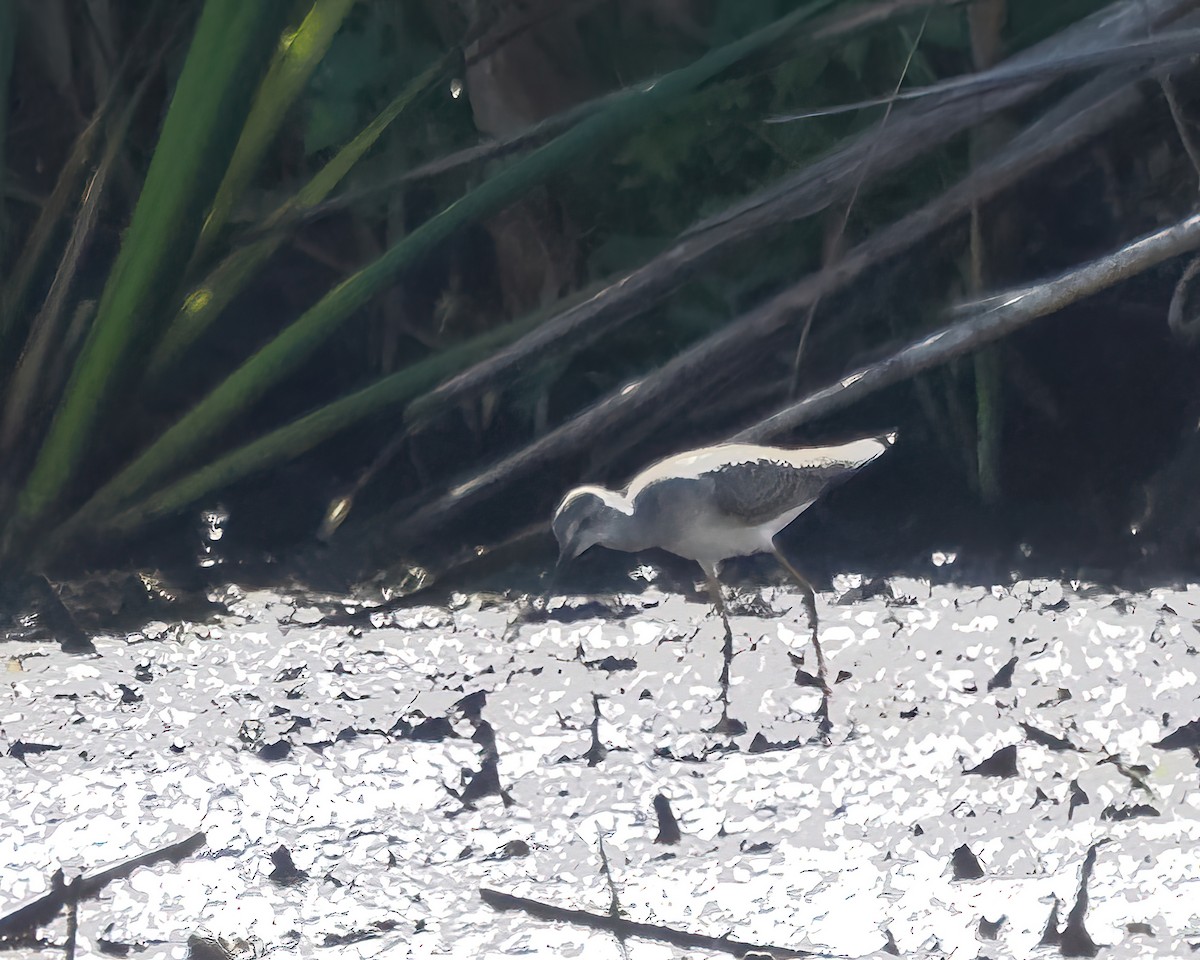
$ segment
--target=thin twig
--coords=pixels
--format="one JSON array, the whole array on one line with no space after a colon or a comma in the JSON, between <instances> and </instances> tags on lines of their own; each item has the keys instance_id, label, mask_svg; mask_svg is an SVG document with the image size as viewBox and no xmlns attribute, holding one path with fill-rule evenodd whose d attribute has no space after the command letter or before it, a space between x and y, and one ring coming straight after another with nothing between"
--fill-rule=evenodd
<instances>
[{"instance_id":1,"label":"thin twig","mask_svg":"<svg viewBox=\"0 0 1200 960\"><path fill-rule=\"evenodd\" d=\"M602 831L597 823L597 838L602 872L606 880L610 892L609 917L615 921L621 920L624 912L621 906L620 899L607 856ZM625 960L629 960L629 949L626 935L620 931L614 931L622 956Z\"/></svg>"},{"instance_id":2,"label":"thin twig","mask_svg":"<svg viewBox=\"0 0 1200 960\"><path fill-rule=\"evenodd\" d=\"M846 205L833 241L829 246L832 255L835 259L839 256L841 244L848 226L850 215L882 141L882 137L876 137L871 144L871 148L865 158ZM917 49L926 29L931 10L927 8L919 30L911 45L890 99L887 103L884 114L878 125L879 134L884 131L892 114L901 87L907 76ZM787 394L793 397L798 386L800 366L808 338L821 298L819 291L809 306L793 361L791 383Z\"/></svg>"},{"instance_id":3,"label":"thin twig","mask_svg":"<svg viewBox=\"0 0 1200 960\"><path fill-rule=\"evenodd\" d=\"M1145 40L1132 41L1081 53L1050 58L1040 61L1002 64L976 73L953 77L920 87L894 92L890 95L791 114L768 117L765 123L778 124L826 117L904 102L912 102L932 97L965 98L1033 79L1057 78L1093 69L1184 58L1194 53L1200 42L1200 29L1165 33Z\"/></svg>"},{"instance_id":4,"label":"thin twig","mask_svg":"<svg viewBox=\"0 0 1200 960\"><path fill-rule=\"evenodd\" d=\"M1200 335L1200 325L1194 311L1189 311L1188 291L1200 267L1200 258L1196 258L1188 265L1174 290L1168 313L1168 327L1181 340L1188 343L1194 342ZM1195 171L1200 179L1200 148L1188 128L1187 119L1179 102L1174 81L1170 73L1164 72L1159 78L1159 83L1168 107L1180 141Z\"/></svg>"},{"instance_id":5,"label":"thin twig","mask_svg":"<svg viewBox=\"0 0 1200 960\"><path fill-rule=\"evenodd\" d=\"M633 937L667 943L684 948L703 949L740 956L751 950L768 952L780 960L791 958L834 956L779 946L750 944L724 937L713 937L688 932L657 924L642 923L586 911L561 907L487 888L480 888L480 894L485 903L497 910L520 910L538 919L570 923L592 929L603 930L628 938Z\"/></svg>"},{"instance_id":6,"label":"thin twig","mask_svg":"<svg viewBox=\"0 0 1200 960\"><path fill-rule=\"evenodd\" d=\"M66 885L65 890L67 917L66 915L67 925L64 955L64 960L75 960L77 948L78 918L78 911L79 899L78 890L80 878L76 876Z\"/></svg>"},{"instance_id":7,"label":"thin twig","mask_svg":"<svg viewBox=\"0 0 1200 960\"><path fill-rule=\"evenodd\" d=\"M384 178L366 187L350 190L300 211L293 211L285 220L273 225L291 229L302 223L325 216L382 192L456 171L469 166L480 166L541 145L565 130L622 99L634 96L647 84L655 81L649 80L604 95L551 116L509 137L485 142L436 159L394 176ZM845 11L838 11L812 32L811 39L818 43L826 43L889 20L920 7L928 7L930 0L888 0ZM961 0L938 0L944 5L954 5ZM257 233L251 232L249 236L252 240Z\"/></svg>"},{"instance_id":8,"label":"thin twig","mask_svg":"<svg viewBox=\"0 0 1200 960\"><path fill-rule=\"evenodd\" d=\"M961 305L952 312L961 319L912 343L883 360L853 372L730 438L738 442L758 442L841 408L858 399L1001 338L1032 321L1139 274L1171 258L1200 247L1200 213L1133 242L1115 252L1048 281L999 293L983 300Z\"/></svg>"},{"instance_id":9,"label":"thin twig","mask_svg":"<svg viewBox=\"0 0 1200 960\"><path fill-rule=\"evenodd\" d=\"M126 136L142 99L152 82L157 81L159 61L165 51L160 48L149 69L130 95L128 102L107 131L107 143L98 164L84 188L68 241L65 246L48 292L29 329L25 344L5 390L4 412L0 420L0 451L10 460L19 439L33 437L38 431L38 405L52 409L61 387L59 382L45 375L51 357L61 357L63 350L65 309L67 298L80 271L80 264L91 242L110 176L127 144Z\"/></svg>"},{"instance_id":10,"label":"thin twig","mask_svg":"<svg viewBox=\"0 0 1200 960\"><path fill-rule=\"evenodd\" d=\"M814 215L849 194L861 165L882 137L875 127L792 175L716 215L692 225L666 252L554 317L514 343L450 379L409 406L405 419L411 424L421 423L490 388L515 371L531 369L546 356L579 351L651 307L734 248L783 223ZM936 98L905 108L894 116L887 138L887 149L873 163L875 177L890 173L998 111L1027 100L1044 88L1048 80L991 92L978 103L942 106ZM1189 8L1192 0L1153 0L1149 11L1132 2L1087 19L1012 58L1006 65L1045 61L1103 44L1106 48L1144 26L1148 16L1154 24ZM1044 128L1051 141L1058 137L1054 128ZM1128 77L1138 77L1143 72L1131 67ZM843 285L831 276L832 290Z\"/></svg>"},{"instance_id":11,"label":"thin twig","mask_svg":"<svg viewBox=\"0 0 1200 960\"><path fill-rule=\"evenodd\" d=\"M1168 74L1164 74L1158 79L1181 142L1196 172L1200 177L1200 148L1187 128L1187 122L1177 97L1173 78Z\"/></svg>"},{"instance_id":12,"label":"thin twig","mask_svg":"<svg viewBox=\"0 0 1200 960\"><path fill-rule=\"evenodd\" d=\"M1190 289L1200 270L1200 256L1191 261L1184 271L1173 292L1168 312L1168 327L1177 338L1185 343L1193 343L1200 338L1200 316L1195 309L1190 296Z\"/></svg>"},{"instance_id":13,"label":"thin twig","mask_svg":"<svg viewBox=\"0 0 1200 960\"><path fill-rule=\"evenodd\" d=\"M1068 154L1143 102L1130 76L1102 77L1073 94L1016 138L994 161L973 171L954 188L848 251L835 265L805 279L685 351L645 379L617 391L523 449L461 481L444 496L432 502L398 504L394 515L403 518L401 525L385 527L389 550L396 548L391 538L417 539L501 487L580 450L595 447L601 434L609 434L630 422L669 415L681 405L693 403L698 391L710 392L731 359L750 342L760 342L779 331L813 296L843 289L874 266L913 247L966 214L971 204L1008 188L1034 170Z\"/></svg>"}]
</instances>

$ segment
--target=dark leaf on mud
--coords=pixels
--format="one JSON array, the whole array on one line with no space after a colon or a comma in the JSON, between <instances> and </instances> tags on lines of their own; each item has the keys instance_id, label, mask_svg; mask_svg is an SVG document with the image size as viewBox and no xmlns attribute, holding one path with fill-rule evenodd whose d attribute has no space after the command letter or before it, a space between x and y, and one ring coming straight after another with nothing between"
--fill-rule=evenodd
<instances>
[{"instance_id":1,"label":"dark leaf on mud","mask_svg":"<svg viewBox=\"0 0 1200 960\"><path fill-rule=\"evenodd\" d=\"M1020 725L1029 740L1034 743L1056 751L1079 750L1076 746L1069 741L1039 729L1030 724L1022 722Z\"/></svg>"},{"instance_id":2,"label":"dark leaf on mud","mask_svg":"<svg viewBox=\"0 0 1200 960\"><path fill-rule=\"evenodd\" d=\"M26 756L33 755L60 750L61 746L55 745L27 742L16 740L11 743L7 754L23 762Z\"/></svg>"},{"instance_id":3,"label":"dark leaf on mud","mask_svg":"<svg viewBox=\"0 0 1200 960\"><path fill-rule=\"evenodd\" d=\"M1163 749L1186 749L1200 747L1200 720L1194 720L1180 727L1159 741L1151 745Z\"/></svg>"},{"instance_id":4,"label":"dark leaf on mud","mask_svg":"<svg viewBox=\"0 0 1200 960\"><path fill-rule=\"evenodd\" d=\"M976 766L964 771L965 773L991 777L1011 778L1018 775L1017 764L1017 750L1016 745L1010 745L1000 749L993 755Z\"/></svg>"},{"instance_id":5,"label":"dark leaf on mud","mask_svg":"<svg viewBox=\"0 0 1200 960\"><path fill-rule=\"evenodd\" d=\"M658 827L658 832L654 842L670 845L680 842L681 832L676 819L671 809L669 799L661 793L654 796L653 805L657 819Z\"/></svg>"},{"instance_id":6,"label":"dark leaf on mud","mask_svg":"<svg viewBox=\"0 0 1200 960\"><path fill-rule=\"evenodd\" d=\"M1135 804L1128 806L1122 806L1110 805L1104 809L1101 815L1102 820L1113 822L1118 822L1143 817L1161 817L1160 811L1147 804Z\"/></svg>"},{"instance_id":7,"label":"dark leaf on mud","mask_svg":"<svg viewBox=\"0 0 1200 960\"><path fill-rule=\"evenodd\" d=\"M273 883L284 885L292 885L300 882L308 877L308 873L296 866L288 849L281 844L271 853L270 858L274 868L268 877Z\"/></svg>"},{"instance_id":8,"label":"dark leaf on mud","mask_svg":"<svg viewBox=\"0 0 1200 960\"><path fill-rule=\"evenodd\" d=\"M1079 785L1077 780L1072 780L1070 786L1070 801L1068 811L1068 820L1071 818L1076 807L1086 805L1090 803L1090 799L1088 795Z\"/></svg>"},{"instance_id":9,"label":"dark leaf on mud","mask_svg":"<svg viewBox=\"0 0 1200 960\"><path fill-rule=\"evenodd\" d=\"M409 739L422 742L438 742L448 738L453 738L458 736L447 717L431 717L414 726L408 735Z\"/></svg>"},{"instance_id":10,"label":"dark leaf on mud","mask_svg":"<svg viewBox=\"0 0 1200 960\"><path fill-rule=\"evenodd\" d=\"M283 760L291 753L291 746L287 741L279 740L261 747L257 752L258 757L267 762Z\"/></svg>"},{"instance_id":11,"label":"dark leaf on mud","mask_svg":"<svg viewBox=\"0 0 1200 960\"><path fill-rule=\"evenodd\" d=\"M951 861L953 870L953 877L955 881L979 879L984 876L984 871L976 855L964 844L954 850Z\"/></svg>"},{"instance_id":12,"label":"dark leaf on mud","mask_svg":"<svg viewBox=\"0 0 1200 960\"><path fill-rule=\"evenodd\" d=\"M1019 661L1018 657L1014 656L1003 666L999 669L996 673L987 683L987 689L989 692L998 688L1007 688L1011 687L1015 667Z\"/></svg>"}]
</instances>

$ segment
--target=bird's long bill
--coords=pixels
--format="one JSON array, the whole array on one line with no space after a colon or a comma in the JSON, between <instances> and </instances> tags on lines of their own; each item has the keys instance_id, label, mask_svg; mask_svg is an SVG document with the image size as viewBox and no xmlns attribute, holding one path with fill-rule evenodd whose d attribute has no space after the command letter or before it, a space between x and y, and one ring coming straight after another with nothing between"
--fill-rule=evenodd
<instances>
[{"instance_id":1,"label":"bird's long bill","mask_svg":"<svg viewBox=\"0 0 1200 960\"><path fill-rule=\"evenodd\" d=\"M548 577L544 593L545 598L556 595L558 586L565 566L583 551L577 550L578 545L570 542L560 543L560 551L556 562Z\"/></svg>"},{"instance_id":2,"label":"bird's long bill","mask_svg":"<svg viewBox=\"0 0 1200 960\"><path fill-rule=\"evenodd\" d=\"M558 557L555 568L556 572L561 570L565 565L580 555L583 551L578 540L569 540L561 543Z\"/></svg>"},{"instance_id":3,"label":"bird's long bill","mask_svg":"<svg viewBox=\"0 0 1200 960\"><path fill-rule=\"evenodd\" d=\"M559 562L550 570L545 582L541 596L544 609L548 603L549 598L556 595L560 574L562 567L561 557Z\"/></svg>"}]
</instances>

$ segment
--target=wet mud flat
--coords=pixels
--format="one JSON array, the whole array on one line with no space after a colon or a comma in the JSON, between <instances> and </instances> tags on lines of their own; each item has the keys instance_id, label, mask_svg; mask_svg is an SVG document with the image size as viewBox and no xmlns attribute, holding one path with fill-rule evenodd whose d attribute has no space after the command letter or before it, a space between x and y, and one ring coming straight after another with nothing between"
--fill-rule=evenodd
<instances>
[{"instance_id":1,"label":"wet mud flat","mask_svg":"<svg viewBox=\"0 0 1200 960\"><path fill-rule=\"evenodd\" d=\"M523 604L462 596L453 606L344 617L347 600L228 591L227 613L206 624L158 623L135 635L96 638L96 656L64 654L56 645L10 642L0 647L7 669L0 713L0 918L50 893L55 869L89 878L136 856L147 860L79 903L72 927L81 952L104 949L141 957L187 956L189 937L220 937L234 956L407 957L701 957L723 950L651 940L536 916L530 902L638 923L745 944L841 956L1183 956L1200 949L1200 587L1128 593L1048 580L969 589L898 578L874 595L839 577L840 592L820 596L821 638L836 683L823 733L819 690L794 683L798 667L812 656L798 595L771 589L730 606L736 638L730 713L748 727L736 738L708 732L719 717L720 622L706 605L651 589L603 605L572 597L539 621L522 618ZM9 956L61 956L69 921L60 910ZM152 854L191 842L176 862Z\"/></svg>"}]
</instances>

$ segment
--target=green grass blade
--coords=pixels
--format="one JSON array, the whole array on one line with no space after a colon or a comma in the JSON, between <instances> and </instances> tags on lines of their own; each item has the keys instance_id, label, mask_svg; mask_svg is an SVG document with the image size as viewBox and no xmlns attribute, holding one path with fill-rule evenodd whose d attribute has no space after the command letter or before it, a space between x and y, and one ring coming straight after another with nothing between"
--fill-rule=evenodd
<instances>
[{"instance_id":1,"label":"green grass blade","mask_svg":"<svg viewBox=\"0 0 1200 960\"><path fill-rule=\"evenodd\" d=\"M101 297L97 315L33 469L18 500L15 526L19 531L38 521L56 504L81 463L97 429L100 416L127 371L129 347L142 331L157 299L177 284L179 270L189 260L203 217L241 121L245 87L259 71L281 21L282 3L246 3L241 0L206 0L166 117L132 220Z\"/></svg>"},{"instance_id":2,"label":"green grass blade","mask_svg":"<svg viewBox=\"0 0 1200 960\"><path fill-rule=\"evenodd\" d=\"M281 229L230 254L198 285L187 295L170 328L151 356L147 380L152 385L171 372L193 344L284 242L287 232ZM275 225L294 221L294 214L322 202L410 103L445 71L449 57L417 76L358 135L323 166L292 200L282 206L269 217L265 226L268 231Z\"/></svg>"},{"instance_id":3,"label":"green grass blade","mask_svg":"<svg viewBox=\"0 0 1200 960\"><path fill-rule=\"evenodd\" d=\"M497 350L523 337L557 314L564 307L561 301L448 348L403 369L250 442L186 476L118 515L103 518L93 530L126 532L148 522L179 511L202 498L245 477L270 468L309 451L364 418L405 403L404 422L408 423L414 415L414 403L438 384L495 354ZM42 548L48 558L80 530L78 518L58 529ZM573 294L569 299L582 303L595 292L592 287Z\"/></svg>"},{"instance_id":4,"label":"green grass blade","mask_svg":"<svg viewBox=\"0 0 1200 960\"><path fill-rule=\"evenodd\" d=\"M365 417L416 398L461 369L484 358L537 325L544 317L540 314L528 316L422 360L363 389L312 412L241 447L177 481L120 514L102 519L96 530L126 532L158 518L178 512L203 497L245 477L301 455ZM55 532L45 546L48 556L66 543L79 529L74 522Z\"/></svg>"},{"instance_id":5,"label":"green grass blade","mask_svg":"<svg viewBox=\"0 0 1200 960\"><path fill-rule=\"evenodd\" d=\"M43 265L57 231L69 214L71 207L77 200L96 146L101 126L100 117L103 111L98 109L97 115L77 137L55 183L54 189L43 205L33 226L23 241L21 252L10 274L6 279L0 298L0 361L9 355L18 341L11 338L20 331L18 325L25 312L33 279Z\"/></svg>"},{"instance_id":6,"label":"green grass blade","mask_svg":"<svg viewBox=\"0 0 1200 960\"><path fill-rule=\"evenodd\" d=\"M323 58L355 0L313 0L311 9L294 32L284 36L255 96L243 130L201 232L196 254L197 260L202 260L228 222L230 215L275 137L288 111L305 88L312 74Z\"/></svg>"},{"instance_id":7,"label":"green grass blade","mask_svg":"<svg viewBox=\"0 0 1200 960\"><path fill-rule=\"evenodd\" d=\"M137 59L141 39L140 34L130 46L117 70L113 74L102 101L97 107L91 120L75 139L68 156L58 174L53 191L41 208L33 227L24 239L20 255L10 276L0 288L0 364L8 355L8 347L16 347L9 339L21 330L21 320L25 317L28 297L34 278L42 268L60 228L70 217L85 178L90 175L93 154L99 134L122 98L123 86ZM155 57L153 69L140 65L148 77L157 68L159 57ZM13 7L12 0L0 0L4 10Z\"/></svg>"},{"instance_id":8,"label":"green grass blade","mask_svg":"<svg viewBox=\"0 0 1200 960\"><path fill-rule=\"evenodd\" d=\"M296 369L357 309L396 275L465 225L496 212L544 180L591 156L637 129L685 95L750 54L780 40L787 33L837 1L816 0L760 30L705 55L692 64L644 85L636 96L626 97L500 172L404 238L375 261L341 283L249 359L89 500L69 523L80 532L126 506L195 455L238 415L259 400L272 385Z\"/></svg>"},{"instance_id":9,"label":"green grass blade","mask_svg":"<svg viewBox=\"0 0 1200 960\"><path fill-rule=\"evenodd\" d=\"M4 185L6 166L4 162L9 99L8 94L10 80L14 59L16 21L13 0L0 0L0 266L4 261L4 254L6 246L7 226L4 214ZM3 277L0 275L0 289L3 289ZM5 323L0 317L0 327Z\"/></svg>"},{"instance_id":10,"label":"green grass blade","mask_svg":"<svg viewBox=\"0 0 1200 960\"><path fill-rule=\"evenodd\" d=\"M105 148L88 183L84 188L70 234L44 302L33 320L24 346L4 391L4 402L0 414L0 457L10 465L21 441L29 442L43 423L39 408L52 409L62 385L56 378L46 375L56 357L65 349L66 331L70 322L67 299L79 272L81 260L91 239L106 193L107 183L121 153L129 127L154 74L150 73L144 78L107 131Z\"/></svg>"},{"instance_id":11,"label":"green grass blade","mask_svg":"<svg viewBox=\"0 0 1200 960\"><path fill-rule=\"evenodd\" d=\"M974 354L974 366L976 398L977 454L976 468L980 494L984 502L990 505L998 503L1002 495L1000 476L1001 461L1002 417L1003 412L1001 354L999 345L990 345Z\"/></svg>"}]
</instances>

